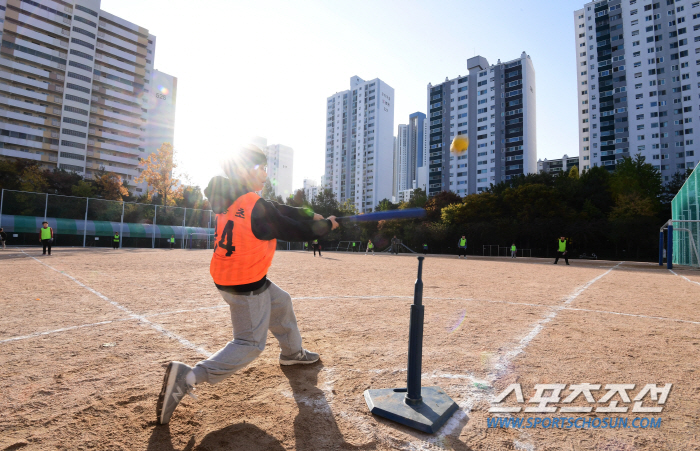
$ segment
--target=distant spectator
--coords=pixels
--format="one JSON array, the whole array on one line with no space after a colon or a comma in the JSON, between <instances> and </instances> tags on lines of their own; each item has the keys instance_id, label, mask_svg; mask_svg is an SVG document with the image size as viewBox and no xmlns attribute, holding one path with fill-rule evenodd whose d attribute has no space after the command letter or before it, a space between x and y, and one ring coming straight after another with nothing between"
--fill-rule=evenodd
<instances>
[{"instance_id":1,"label":"distant spectator","mask_svg":"<svg viewBox=\"0 0 700 451\"><path fill-rule=\"evenodd\" d=\"M43 255L47 255L47 248L48 250L48 256L51 256L51 248L54 236L53 229L49 226L47 221L44 221L40 230L40 241L43 246Z\"/></svg>"},{"instance_id":2,"label":"distant spectator","mask_svg":"<svg viewBox=\"0 0 700 451\"><path fill-rule=\"evenodd\" d=\"M5 244L7 237L6 233L5 233L3 228L0 228L0 244L2 248L2 250L5 250Z\"/></svg>"},{"instance_id":3,"label":"distant spectator","mask_svg":"<svg viewBox=\"0 0 700 451\"><path fill-rule=\"evenodd\" d=\"M397 237L395 234L391 241L392 251L394 254L398 255L399 251L399 245L401 244L401 240L397 238Z\"/></svg>"}]
</instances>

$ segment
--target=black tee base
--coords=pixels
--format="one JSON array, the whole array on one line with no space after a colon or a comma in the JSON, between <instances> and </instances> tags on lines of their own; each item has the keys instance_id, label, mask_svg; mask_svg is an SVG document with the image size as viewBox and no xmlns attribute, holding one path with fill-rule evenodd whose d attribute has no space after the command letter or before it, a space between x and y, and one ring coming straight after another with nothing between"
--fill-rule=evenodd
<instances>
[{"instance_id":1,"label":"black tee base","mask_svg":"<svg viewBox=\"0 0 700 451\"><path fill-rule=\"evenodd\" d=\"M371 413L407 426L429 434L437 432L458 408L457 404L440 388L435 386L421 388L421 394L422 400L416 404L410 405L406 403L407 388L387 389L369 389L364 392L365 400Z\"/></svg>"}]
</instances>

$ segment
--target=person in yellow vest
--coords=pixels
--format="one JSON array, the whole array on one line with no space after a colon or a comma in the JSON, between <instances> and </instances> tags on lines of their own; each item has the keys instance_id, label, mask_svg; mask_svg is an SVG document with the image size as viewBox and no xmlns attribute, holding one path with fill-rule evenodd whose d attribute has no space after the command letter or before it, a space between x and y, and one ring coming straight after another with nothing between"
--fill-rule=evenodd
<instances>
[{"instance_id":1,"label":"person in yellow vest","mask_svg":"<svg viewBox=\"0 0 700 451\"><path fill-rule=\"evenodd\" d=\"M557 255L554 264L557 264L560 257L564 256L562 257L565 259L566 265L569 265L567 253L567 240L563 235L558 241L558 246Z\"/></svg>"},{"instance_id":2,"label":"person in yellow vest","mask_svg":"<svg viewBox=\"0 0 700 451\"><path fill-rule=\"evenodd\" d=\"M366 254L371 251L373 256L375 255L374 250L374 245L371 240L368 240L367 248L366 250Z\"/></svg>"},{"instance_id":3,"label":"person in yellow vest","mask_svg":"<svg viewBox=\"0 0 700 451\"><path fill-rule=\"evenodd\" d=\"M513 243L511 246L511 258L516 258L517 250L516 245Z\"/></svg>"},{"instance_id":4,"label":"person in yellow vest","mask_svg":"<svg viewBox=\"0 0 700 451\"><path fill-rule=\"evenodd\" d=\"M53 229L49 226L47 221L44 221L40 230L40 241L43 246L43 255L47 255L47 248L48 250L48 256L51 256L51 248L54 236Z\"/></svg>"},{"instance_id":5,"label":"person in yellow vest","mask_svg":"<svg viewBox=\"0 0 700 451\"><path fill-rule=\"evenodd\" d=\"M156 406L157 422L166 425L184 395L191 394L195 384L207 383L214 384L221 382L253 361L264 351L269 330L277 339L281 349L279 365L314 364L321 356L303 348L302 338L296 320L290 295L267 278L277 245L277 239L288 241L317 240L339 226L333 215L326 219L306 208L295 208L262 199L257 193L262 190L267 178L265 152L250 144L222 164L226 177L214 177L204 192L216 216L215 246L209 272L218 291L230 308L234 338L215 354L191 367L185 363L174 361L168 364Z\"/></svg>"},{"instance_id":6,"label":"person in yellow vest","mask_svg":"<svg viewBox=\"0 0 700 451\"><path fill-rule=\"evenodd\" d=\"M352 244L352 252L356 252L356 242L353 241Z\"/></svg>"},{"instance_id":7,"label":"person in yellow vest","mask_svg":"<svg viewBox=\"0 0 700 451\"><path fill-rule=\"evenodd\" d=\"M175 238L174 235L171 235L171 236L168 240L170 244L170 249L174 249L175 242Z\"/></svg>"},{"instance_id":8,"label":"person in yellow vest","mask_svg":"<svg viewBox=\"0 0 700 451\"><path fill-rule=\"evenodd\" d=\"M423 251L424 255L427 255L428 251L428 245L429 244L425 243L423 245Z\"/></svg>"},{"instance_id":9,"label":"person in yellow vest","mask_svg":"<svg viewBox=\"0 0 700 451\"><path fill-rule=\"evenodd\" d=\"M465 235L462 235L458 242L458 258L459 258L463 255L466 260L466 253L467 241Z\"/></svg>"},{"instance_id":10,"label":"person in yellow vest","mask_svg":"<svg viewBox=\"0 0 700 451\"><path fill-rule=\"evenodd\" d=\"M115 232L113 239L113 249L118 249L119 247L119 243L120 239L119 234L118 232Z\"/></svg>"},{"instance_id":11,"label":"person in yellow vest","mask_svg":"<svg viewBox=\"0 0 700 451\"><path fill-rule=\"evenodd\" d=\"M322 257L321 252L322 247L319 243L317 239L315 239L312 241L312 245L314 253L314 257L316 256L316 252L318 249L319 257Z\"/></svg>"}]
</instances>

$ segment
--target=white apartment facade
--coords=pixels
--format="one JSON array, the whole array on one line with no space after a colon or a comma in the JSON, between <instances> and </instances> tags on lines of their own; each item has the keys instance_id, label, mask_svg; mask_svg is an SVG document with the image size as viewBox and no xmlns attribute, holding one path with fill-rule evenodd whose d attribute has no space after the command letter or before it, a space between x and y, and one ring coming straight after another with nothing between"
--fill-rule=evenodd
<instances>
[{"instance_id":1,"label":"white apartment facade","mask_svg":"<svg viewBox=\"0 0 700 451\"><path fill-rule=\"evenodd\" d=\"M408 125L399 124L397 132L395 149L396 153L395 159L397 167L396 167L394 183L396 185L394 189L396 193L405 190L409 188L408 182L409 164L408 152L409 144L409 132Z\"/></svg>"},{"instance_id":2,"label":"white apartment facade","mask_svg":"<svg viewBox=\"0 0 700 451\"><path fill-rule=\"evenodd\" d=\"M536 84L534 67L530 57L524 51L519 58L511 61L490 65L484 57L476 56L467 60L468 75L445 80L442 84L427 86L429 135L427 150L429 156L428 195L433 196L442 191L452 191L460 195L467 195L484 191L492 185L510 179L514 176L537 172L536 111ZM453 138L464 133L470 138L469 150L463 155L450 154L450 145Z\"/></svg>"},{"instance_id":3,"label":"white apartment facade","mask_svg":"<svg viewBox=\"0 0 700 451\"><path fill-rule=\"evenodd\" d=\"M546 158L543 160L539 159L537 163L538 167L538 172L546 172L554 174L559 173L567 173L574 167L579 168L580 161L578 156L570 157L565 153L562 158L549 160Z\"/></svg>"},{"instance_id":4,"label":"white apartment facade","mask_svg":"<svg viewBox=\"0 0 700 451\"><path fill-rule=\"evenodd\" d=\"M293 184L293 159L294 153L292 148L279 144L267 145L265 153L267 157L267 173L270 180L275 191L275 196L280 196L285 199L294 194L292 186Z\"/></svg>"},{"instance_id":5,"label":"white apartment facade","mask_svg":"<svg viewBox=\"0 0 700 451\"><path fill-rule=\"evenodd\" d=\"M100 0L0 0L0 18L3 24L0 57L0 157L35 160L46 169L66 169L90 178L100 168L117 173L133 185L142 170L139 162L161 145L155 141L160 137L173 137L175 103L177 86L175 78L162 73L158 77L160 88L152 82L156 73L153 67L156 39L148 30L100 9ZM149 128L154 123L164 124L154 131ZM137 185L136 192L142 192L144 187Z\"/></svg>"},{"instance_id":6,"label":"white apartment facade","mask_svg":"<svg viewBox=\"0 0 700 451\"><path fill-rule=\"evenodd\" d=\"M583 8L574 12L576 38L580 169L585 170L595 166L602 166L612 171L623 158L639 154L661 171L663 181L669 181L674 173L695 166L699 159L694 141L694 129L700 119L700 73L697 69L700 61L700 2L688 0L614 0L586 3Z\"/></svg>"},{"instance_id":7,"label":"white apartment facade","mask_svg":"<svg viewBox=\"0 0 700 451\"><path fill-rule=\"evenodd\" d=\"M337 93L327 98L324 187L332 190L339 202L351 201L359 212L372 212L380 200L392 198L394 141L393 137L394 121L394 89L378 78L367 81L353 75L350 90Z\"/></svg>"},{"instance_id":8,"label":"white apartment facade","mask_svg":"<svg viewBox=\"0 0 700 451\"><path fill-rule=\"evenodd\" d=\"M303 189L306 198L308 202L313 202L319 192L320 188L315 180L309 179L303 179Z\"/></svg>"}]
</instances>

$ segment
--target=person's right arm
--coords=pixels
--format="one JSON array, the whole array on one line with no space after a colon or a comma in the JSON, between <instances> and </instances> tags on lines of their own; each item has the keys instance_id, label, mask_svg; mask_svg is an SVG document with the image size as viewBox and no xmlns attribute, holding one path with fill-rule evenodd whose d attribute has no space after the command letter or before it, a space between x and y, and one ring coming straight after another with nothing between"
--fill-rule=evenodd
<instances>
[{"instance_id":1,"label":"person's right arm","mask_svg":"<svg viewBox=\"0 0 700 451\"><path fill-rule=\"evenodd\" d=\"M252 231L255 237L261 240L281 239L287 241L306 241L321 238L338 226L334 216L328 219L320 220L297 220L284 215L270 202L263 199L259 199L254 206L251 216L251 225Z\"/></svg>"}]
</instances>

